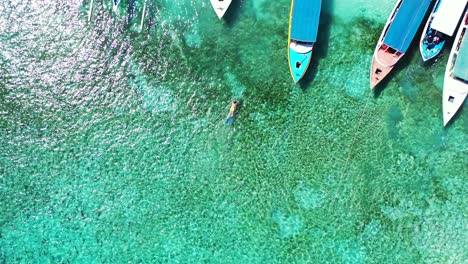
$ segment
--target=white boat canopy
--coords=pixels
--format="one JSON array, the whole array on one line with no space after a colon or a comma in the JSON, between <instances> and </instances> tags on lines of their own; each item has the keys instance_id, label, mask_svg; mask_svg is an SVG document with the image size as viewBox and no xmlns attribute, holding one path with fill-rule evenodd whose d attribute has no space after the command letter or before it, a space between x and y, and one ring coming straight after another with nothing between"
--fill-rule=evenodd
<instances>
[{"instance_id":1,"label":"white boat canopy","mask_svg":"<svg viewBox=\"0 0 468 264\"><path fill-rule=\"evenodd\" d=\"M467 4L468 0L441 0L440 6L439 6L432 23L430 27L451 37L454 33L458 23L461 17L464 12L466 4Z\"/></svg>"}]
</instances>

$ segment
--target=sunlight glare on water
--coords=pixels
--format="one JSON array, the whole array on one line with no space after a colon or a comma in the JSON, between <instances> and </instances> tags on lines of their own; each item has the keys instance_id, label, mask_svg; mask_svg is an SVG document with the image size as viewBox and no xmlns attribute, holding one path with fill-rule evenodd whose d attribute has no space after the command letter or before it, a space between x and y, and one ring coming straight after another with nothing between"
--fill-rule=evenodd
<instances>
[{"instance_id":1,"label":"sunlight glare on water","mask_svg":"<svg viewBox=\"0 0 468 264\"><path fill-rule=\"evenodd\" d=\"M369 69L374 48L395 1L323 1L318 40L312 64L301 86L293 86L288 69L286 47L290 1L238 0L233 2L223 20L218 20L208 0L158 1L122 0L117 11L112 12L112 1L95 0L88 20L91 0L19 1L0 1L0 262L63 263L125 262L168 263L462 263L466 260L467 222L465 215L467 181L467 115L463 108L449 128L442 127L441 104L442 81L449 50L445 49L435 62L423 64L415 43L379 94L369 93ZM232 125L224 125L232 98L241 100L239 112ZM143 27L139 32L144 8Z\"/></svg>"}]
</instances>

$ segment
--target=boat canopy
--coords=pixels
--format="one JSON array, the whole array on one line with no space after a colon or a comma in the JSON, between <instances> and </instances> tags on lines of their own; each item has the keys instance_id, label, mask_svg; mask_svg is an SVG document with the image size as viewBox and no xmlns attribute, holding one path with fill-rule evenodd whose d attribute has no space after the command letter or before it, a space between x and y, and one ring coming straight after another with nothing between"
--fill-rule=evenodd
<instances>
[{"instance_id":1,"label":"boat canopy","mask_svg":"<svg viewBox=\"0 0 468 264\"><path fill-rule=\"evenodd\" d=\"M458 53L454 68L454 76L463 80L468 81L468 34L465 33L459 50Z\"/></svg>"},{"instance_id":2,"label":"boat canopy","mask_svg":"<svg viewBox=\"0 0 468 264\"><path fill-rule=\"evenodd\" d=\"M291 29L290 38L298 41L309 42L316 42L318 30L320 14L321 4L321 0L292 0L291 25Z\"/></svg>"},{"instance_id":3,"label":"boat canopy","mask_svg":"<svg viewBox=\"0 0 468 264\"><path fill-rule=\"evenodd\" d=\"M439 0L441 1L432 22L431 27L432 28L449 36L453 35L460 19L462 15L468 0Z\"/></svg>"},{"instance_id":4,"label":"boat canopy","mask_svg":"<svg viewBox=\"0 0 468 264\"><path fill-rule=\"evenodd\" d=\"M397 50L402 52L406 52L423 19L432 0L403 0L396 14L392 23L389 28L387 33L384 39L384 43L393 48Z\"/></svg>"}]
</instances>

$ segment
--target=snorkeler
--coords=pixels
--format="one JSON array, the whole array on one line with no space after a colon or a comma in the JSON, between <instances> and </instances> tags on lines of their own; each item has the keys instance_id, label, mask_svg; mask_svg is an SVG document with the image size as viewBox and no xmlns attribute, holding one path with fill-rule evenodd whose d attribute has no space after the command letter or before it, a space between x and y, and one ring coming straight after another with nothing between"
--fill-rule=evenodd
<instances>
[{"instance_id":1,"label":"snorkeler","mask_svg":"<svg viewBox=\"0 0 468 264\"><path fill-rule=\"evenodd\" d=\"M233 100L230 107L229 113L226 120L226 124L228 124L232 123L235 113L237 105L238 105L238 101L234 100Z\"/></svg>"}]
</instances>

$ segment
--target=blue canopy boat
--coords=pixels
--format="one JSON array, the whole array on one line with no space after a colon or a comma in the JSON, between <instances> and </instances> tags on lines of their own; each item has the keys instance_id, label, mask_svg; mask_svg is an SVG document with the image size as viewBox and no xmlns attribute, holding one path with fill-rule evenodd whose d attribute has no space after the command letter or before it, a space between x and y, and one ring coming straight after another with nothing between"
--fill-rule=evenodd
<instances>
[{"instance_id":1,"label":"blue canopy boat","mask_svg":"<svg viewBox=\"0 0 468 264\"><path fill-rule=\"evenodd\" d=\"M395 64L399 61L405 53L410 45L427 11L432 0L398 0L398 1L389 18L385 26L374 53L374 56L371 68L371 89L375 87L393 68Z\"/></svg>"},{"instance_id":2,"label":"blue canopy boat","mask_svg":"<svg viewBox=\"0 0 468 264\"><path fill-rule=\"evenodd\" d=\"M441 51L447 39L453 35L464 10L468 0L437 0L430 17L427 22L420 41L420 50L423 60L426 61L438 55Z\"/></svg>"},{"instance_id":3,"label":"blue canopy boat","mask_svg":"<svg viewBox=\"0 0 468 264\"><path fill-rule=\"evenodd\" d=\"M314 45L317 39L321 5L321 0L292 0L289 27L288 50L288 56L290 71L294 82L297 83L304 75L310 63Z\"/></svg>"}]
</instances>

